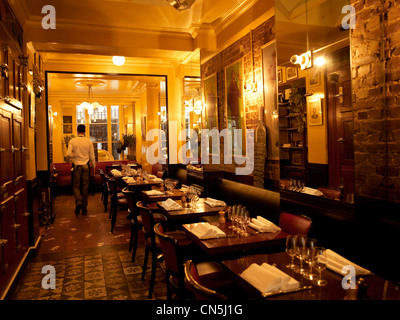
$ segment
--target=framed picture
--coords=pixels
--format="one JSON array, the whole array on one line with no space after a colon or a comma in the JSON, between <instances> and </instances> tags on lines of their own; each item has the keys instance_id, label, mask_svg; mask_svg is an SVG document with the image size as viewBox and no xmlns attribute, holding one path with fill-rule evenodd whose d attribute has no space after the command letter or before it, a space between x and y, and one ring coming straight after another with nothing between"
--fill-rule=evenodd
<instances>
[{"instance_id":1,"label":"framed picture","mask_svg":"<svg viewBox=\"0 0 400 320\"><path fill-rule=\"evenodd\" d=\"M317 99L313 99L307 100L307 110L309 125L312 126L318 126L323 124L322 117L322 113L321 100L322 99L318 98Z\"/></svg>"},{"instance_id":2,"label":"framed picture","mask_svg":"<svg viewBox=\"0 0 400 320\"><path fill-rule=\"evenodd\" d=\"M204 79L204 88L205 110L205 114L206 128L209 129L218 128L218 110L217 89L217 72L208 77Z\"/></svg>"},{"instance_id":3,"label":"framed picture","mask_svg":"<svg viewBox=\"0 0 400 320\"><path fill-rule=\"evenodd\" d=\"M292 79L297 79L298 77L298 69L295 67L287 67L286 70L286 77L287 81L294 80Z\"/></svg>"},{"instance_id":4,"label":"framed picture","mask_svg":"<svg viewBox=\"0 0 400 320\"><path fill-rule=\"evenodd\" d=\"M33 90L32 92L28 92L28 97L29 115L29 126L30 128L34 128L35 120L35 115L34 104L33 106L32 101L34 101L34 97L32 98L33 94L34 96Z\"/></svg>"},{"instance_id":5,"label":"framed picture","mask_svg":"<svg viewBox=\"0 0 400 320\"><path fill-rule=\"evenodd\" d=\"M292 165L295 166L302 166L303 164L303 154L300 152L293 152L292 155Z\"/></svg>"},{"instance_id":6,"label":"framed picture","mask_svg":"<svg viewBox=\"0 0 400 320\"><path fill-rule=\"evenodd\" d=\"M282 69L278 69L277 74L277 78L278 84L282 83L283 82L283 78Z\"/></svg>"},{"instance_id":7,"label":"framed picture","mask_svg":"<svg viewBox=\"0 0 400 320\"><path fill-rule=\"evenodd\" d=\"M244 80L243 75L243 59L240 59L225 68L225 92L226 102L227 128L233 142L233 147L232 149L233 155L246 155L246 125L244 101L243 90L244 86L243 84ZM242 129L241 139L237 134L236 139L234 133L236 129Z\"/></svg>"},{"instance_id":8,"label":"framed picture","mask_svg":"<svg viewBox=\"0 0 400 320\"><path fill-rule=\"evenodd\" d=\"M314 74L310 75L309 80L309 86L315 86L320 85L321 81L321 72L317 72Z\"/></svg>"},{"instance_id":9,"label":"framed picture","mask_svg":"<svg viewBox=\"0 0 400 320\"><path fill-rule=\"evenodd\" d=\"M277 117L273 117L273 111L277 109L278 96L277 81L279 82L279 76L283 76L283 69L276 70L277 66L276 53L276 41L272 41L262 47L262 60L264 100L264 122L267 133L267 159L272 160L279 160L279 120Z\"/></svg>"},{"instance_id":10,"label":"framed picture","mask_svg":"<svg viewBox=\"0 0 400 320\"><path fill-rule=\"evenodd\" d=\"M63 133L66 134L72 134L73 132L72 124L63 124Z\"/></svg>"}]
</instances>

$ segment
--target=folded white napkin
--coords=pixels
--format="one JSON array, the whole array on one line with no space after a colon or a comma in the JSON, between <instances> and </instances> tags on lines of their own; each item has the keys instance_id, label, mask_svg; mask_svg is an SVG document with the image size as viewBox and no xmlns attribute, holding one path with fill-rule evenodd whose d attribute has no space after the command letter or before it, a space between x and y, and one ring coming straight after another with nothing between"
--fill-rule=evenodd
<instances>
[{"instance_id":1,"label":"folded white napkin","mask_svg":"<svg viewBox=\"0 0 400 320\"><path fill-rule=\"evenodd\" d=\"M197 223L195 227L190 230L193 234L194 234L200 239L206 239L224 237L227 235L221 230L217 227L208 223Z\"/></svg>"},{"instance_id":2,"label":"folded white napkin","mask_svg":"<svg viewBox=\"0 0 400 320\"><path fill-rule=\"evenodd\" d=\"M182 207L176 202L170 198L168 198L168 199L162 202L161 201L161 206L168 211L177 210L182 209Z\"/></svg>"},{"instance_id":3,"label":"folded white napkin","mask_svg":"<svg viewBox=\"0 0 400 320\"><path fill-rule=\"evenodd\" d=\"M224 201L218 200L211 198L207 198L203 201L207 204L212 207L215 207L226 206L226 203Z\"/></svg>"},{"instance_id":4,"label":"folded white napkin","mask_svg":"<svg viewBox=\"0 0 400 320\"><path fill-rule=\"evenodd\" d=\"M122 172L118 170L114 169L112 169L111 172L113 175L113 176L117 177L121 177L122 176Z\"/></svg>"},{"instance_id":5,"label":"folded white napkin","mask_svg":"<svg viewBox=\"0 0 400 320\"><path fill-rule=\"evenodd\" d=\"M164 195L164 192L162 192L158 190L148 190L150 191L145 191L147 195L153 196L156 195Z\"/></svg>"},{"instance_id":6,"label":"folded white napkin","mask_svg":"<svg viewBox=\"0 0 400 320\"><path fill-rule=\"evenodd\" d=\"M160 178L154 177L156 178L152 179L154 182L162 182L164 181Z\"/></svg>"},{"instance_id":7,"label":"folded white napkin","mask_svg":"<svg viewBox=\"0 0 400 320\"><path fill-rule=\"evenodd\" d=\"M323 196L323 193L317 189L312 188L308 187L304 187L304 189L300 192L316 196Z\"/></svg>"},{"instance_id":8,"label":"folded white napkin","mask_svg":"<svg viewBox=\"0 0 400 320\"><path fill-rule=\"evenodd\" d=\"M151 180L158 178L154 175L150 174L146 177Z\"/></svg>"},{"instance_id":9,"label":"folded white napkin","mask_svg":"<svg viewBox=\"0 0 400 320\"><path fill-rule=\"evenodd\" d=\"M277 268L266 263L264 263L260 266L254 263L248 267L240 276L256 288L262 293L271 292L276 292L280 290L284 291L296 289L300 287L300 283L296 280Z\"/></svg>"},{"instance_id":10,"label":"folded white napkin","mask_svg":"<svg viewBox=\"0 0 400 320\"><path fill-rule=\"evenodd\" d=\"M281 228L275 225L275 224L268 220L260 216L257 216L257 218L252 218L250 223L249 226L261 232L276 232L281 231Z\"/></svg>"},{"instance_id":11,"label":"folded white napkin","mask_svg":"<svg viewBox=\"0 0 400 320\"><path fill-rule=\"evenodd\" d=\"M363 268L343 257L333 251L329 249L325 250L327 261L327 268L339 274L347 275L348 271L344 272L342 272L342 268L347 265L353 266L355 268L356 274L357 275L368 275L372 272L368 270Z\"/></svg>"},{"instance_id":12,"label":"folded white napkin","mask_svg":"<svg viewBox=\"0 0 400 320\"><path fill-rule=\"evenodd\" d=\"M189 191L189 187L186 185L182 184L181 188L181 192L182 191L184 192Z\"/></svg>"},{"instance_id":13,"label":"folded white napkin","mask_svg":"<svg viewBox=\"0 0 400 320\"><path fill-rule=\"evenodd\" d=\"M282 278L277 276L266 268L263 267L257 264L253 263L244 271L239 275L246 281L263 293L266 292L274 292L279 290L281 286L282 282Z\"/></svg>"},{"instance_id":14,"label":"folded white napkin","mask_svg":"<svg viewBox=\"0 0 400 320\"><path fill-rule=\"evenodd\" d=\"M131 184L136 184L136 180L132 177L123 177L122 179L126 182L124 183Z\"/></svg>"}]
</instances>

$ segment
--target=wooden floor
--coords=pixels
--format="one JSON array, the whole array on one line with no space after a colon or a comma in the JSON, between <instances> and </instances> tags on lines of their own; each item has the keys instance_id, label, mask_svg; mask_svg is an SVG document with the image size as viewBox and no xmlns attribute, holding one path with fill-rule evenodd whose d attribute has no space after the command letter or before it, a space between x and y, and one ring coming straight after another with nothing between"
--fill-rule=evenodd
<instances>
[{"instance_id":1,"label":"wooden floor","mask_svg":"<svg viewBox=\"0 0 400 320\"><path fill-rule=\"evenodd\" d=\"M101 193L89 196L88 214L75 216L74 209L74 196L67 194L57 195L56 202L56 215L54 223L43 229L41 243L37 255L30 260L14 291L9 294L11 300L147 300L151 266L149 262L145 281L140 281L144 255L143 235L140 231L136 261L131 263L131 254L128 250L129 244L131 222L127 218L127 212L119 212L115 230L111 233L111 225L108 212L104 212L104 207L101 202ZM166 291L165 276L159 266L156 275L156 283L154 288L153 299L166 300ZM45 275L41 272L44 265L54 266L56 273L56 289L43 289L42 280Z\"/></svg>"}]
</instances>

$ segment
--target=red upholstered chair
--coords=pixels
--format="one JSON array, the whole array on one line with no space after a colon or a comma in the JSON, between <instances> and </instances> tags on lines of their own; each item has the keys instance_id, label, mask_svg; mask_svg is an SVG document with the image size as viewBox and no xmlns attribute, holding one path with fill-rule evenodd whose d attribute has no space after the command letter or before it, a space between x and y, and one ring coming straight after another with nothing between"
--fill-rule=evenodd
<instances>
[{"instance_id":1,"label":"red upholstered chair","mask_svg":"<svg viewBox=\"0 0 400 320\"><path fill-rule=\"evenodd\" d=\"M228 300L227 296L212 289L208 288L201 284L201 280L197 269L195 264L190 260L185 262L184 270L185 278L185 283L187 290L192 291L194 300Z\"/></svg>"},{"instance_id":2,"label":"red upholstered chair","mask_svg":"<svg viewBox=\"0 0 400 320\"><path fill-rule=\"evenodd\" d=\"M300 215L283 212L280 215L279 221L279 225L281 229L290 234L299 234L308 235L310 229L312 224L312 220L308 217L304 215Z\"/></svg>"}]
</instances>

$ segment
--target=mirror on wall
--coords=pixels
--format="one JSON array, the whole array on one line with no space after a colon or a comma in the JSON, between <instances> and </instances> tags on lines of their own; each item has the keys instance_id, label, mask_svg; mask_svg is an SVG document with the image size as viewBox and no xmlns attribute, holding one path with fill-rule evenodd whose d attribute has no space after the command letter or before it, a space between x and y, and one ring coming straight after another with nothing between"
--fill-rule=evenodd
<instances>
[{"instance_id":1,"label":"mirror on wall","mask_svg":"<svg viewBox=\"0 0 400 320\"><path fill-rule=\"evenodd\" d=\"M65 157L70 139L77 136L76 127L80 124L86 124L86 136L93 141L95 148L96 161L125 160L137 161L145 169L151 170L151 166L146 159L146 151L153 142L146 142L146 133L151 129L160 129L167 133L166 77L149 75L120 75L49 72L47 76L48 90L48 103L50 112L51 132L52 141L50 150L53 163L65 162ZM167 143L166 138L160 141L159 152L167 158Z\"/></svg>"},{"instance_id":2,"label":"mirror on wall","mask_svg":"<svg viewBox=\"0 0 400 320\"><path fill-rule=\"evenodd\" d=\"M276 2L276 22L277 66L279 131L280 188L289 191L306 193L312 195L352 203L354 199L354 162L353 139L353 118L350 64L350 33L342 25L342 21L345 16L342 12L342 7L349 4L349 0L301 1L283 0Z\"/></svg>"}]
</instances>

